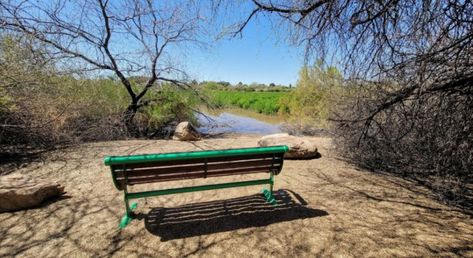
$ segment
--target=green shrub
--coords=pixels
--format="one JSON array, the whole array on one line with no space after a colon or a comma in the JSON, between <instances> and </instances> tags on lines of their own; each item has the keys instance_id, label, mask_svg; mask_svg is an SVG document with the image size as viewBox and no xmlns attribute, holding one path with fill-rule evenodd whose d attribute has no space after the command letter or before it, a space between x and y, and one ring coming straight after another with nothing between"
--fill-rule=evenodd
<instances>
[{"instance_id":1,"label":"green shrub","mask_svg":"<svg viewBox=\"0 0 473 258\"><path fill-rule=\"evenodd\" d=\"M140 113L144 116L148 123L147 128L154 130L158 129L168 123L176 121L178 122L186 120L191 120L193 123L197 123L194 113L194 107L199 105L200 101L193 92L183 90L168 84L161 86L159 90L150 92L148 96L148 100L159 100L144 108Z\"/></svg>"},{"instance_id":2,"label":"green shrub","mask_svg":"<svg viewBox=\"0 0 473 258\"><path fill-rule=\"evenodd\" d=\"M312 66L303 67L300 72L297 86L294 91L284 97L281 101L279 112L284 113L288 112L293 123L304 125L305 124L314 124L319 127L328 127L328 120L331 113L332 109L337 102L337 98L345 91L342 86L342 77L339 71L334 67L324 67L320 62Z\"/></svg>"},{"instance_id":3,"label":"green shrub","mask_svg":"<svg viewBox=\"0 0 473 258\"><path fill-rule=\"evenodd\" d=\"M245 91L208 91L206 93L210 100L211 104L219 108L232 106L255 111L259 113L268 114L276 114L281 108L281 104L280 100L289 93L283 92L267 92Z\"/></svg>"}]
</instances>

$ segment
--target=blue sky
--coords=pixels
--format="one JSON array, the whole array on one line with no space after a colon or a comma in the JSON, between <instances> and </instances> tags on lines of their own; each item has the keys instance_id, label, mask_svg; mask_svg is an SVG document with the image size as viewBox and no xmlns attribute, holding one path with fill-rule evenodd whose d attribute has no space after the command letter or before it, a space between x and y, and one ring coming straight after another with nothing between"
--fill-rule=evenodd
<instances>
[{"instance_id":1,"label":"blue sky","mask_svg":"<svg viewBox=\"0 0 473 258\"><path fill-rule=\"evenodd\" d=\"M242 2L234 5L230 4L229 9L215 14L209 11L209 5L200 3L197 5L197 9L202 10L203 16L208 18L208 24L203 25L209 32L202 37L208 44L207 48L192 47L185 44L168 46L169 57L163 57L163 67L168 66L167 58L176 63L176 67L181 68L193 79L200 81L208 80L219 81L228 81L234 84L240 82L248 84L255 83L295 85L304 60L304 54L301 49L286 42L284 36L284 31L279 27L275 30L272 23L271 15L257 15L249 22L240 36L232 37L228 36L217 41L213 41L217 34L226 27L246 19L254 7L251 2ZM141 44L125 33L120 34L116 33L112 36L110 47L116 56L128 57L137 62L149 62L140 54L134 54L142 51ZM76 11L83 6L89 6L80 2L66 2L57 0L68 4L62 10L63 19L74 23L78 20L86 22L99 37L102 32L102 28L96 29L95 24L101 24L100 18L93 16L86 15L84 7L80 13ZM101 61L101 52L94 47L83 43L76 39L78 49L90 57L95 55ZM173 2L162 1L158 3L166 10L167 3L171 6L180 5L179 1ZM109 8L120 14L120 2L116 1L117 5ZM45 16L33 3L30 8L38 12L37 16ZM42 4L55 6L54 2L39 2ZM99 74L112 73L103 71ZM92 8L96 13L101 11ZM89 3L96 8L95 3ZM122 65L129 65L125 61ZM128 10L124 10L124 16Z\"/></svg>"},{"instance_id":2,"label":"blue sky","mask_svg":"<svg viewBox=\"0 0 473 258\"><path fill-rule=\"evenodd\" d=\"M200 81L206 80L223 81L228 81L235 84L241 82L248 84L254 82L270 84L271 83L287 85L291 84L295 86L298 76L298 72L303 64L303 51L299 48L289 44L282 39L275 36L276 34L272 28L269 19L263 18L250 22L243 32L241 36L227 38L213 43L209 49L188 54L188 60L186 63L186 68L190 75Z\"/></svg>"}]
</instances>

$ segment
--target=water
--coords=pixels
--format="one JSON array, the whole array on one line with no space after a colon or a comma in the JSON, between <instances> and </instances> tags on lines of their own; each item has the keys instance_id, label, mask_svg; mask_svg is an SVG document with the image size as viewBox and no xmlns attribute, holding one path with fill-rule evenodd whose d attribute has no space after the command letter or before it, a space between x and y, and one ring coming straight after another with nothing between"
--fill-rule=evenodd
<instances>
[{"instance_id":1,"label":"water","mask_svg":"<svg viewBox=\"0 0 473 258\"><path fill-rule=\"evenodd\" d=\"M259 114L255 112L238 109L224 109L216 112L204 111L209 120L202 115L198 115L200 126L198 130L203 133L210 134L234 133L243 134L264 134L281 133L281 125L283 122L283 118L276 116L271 116Z\"/></svg>"}]
</instances>

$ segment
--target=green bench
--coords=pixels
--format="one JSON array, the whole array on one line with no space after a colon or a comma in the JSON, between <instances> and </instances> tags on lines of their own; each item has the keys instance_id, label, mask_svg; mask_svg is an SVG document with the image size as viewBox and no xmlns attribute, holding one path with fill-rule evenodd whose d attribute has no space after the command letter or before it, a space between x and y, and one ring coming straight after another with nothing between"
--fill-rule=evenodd
<instances>
[{"instance_id":1,"label":"green bench","mask_svg":"<svg viewBox=\"0 0 473 258\"><path fill-rule=\"evenodd\" d=\"M279 174L282 168L284 153L288 151L288 146L272 146L264 147L218 150L168 153L121 156L107 156L104 160L105 165L110 166L113 182L116 188L124 192L124 199L126 212L120 222L120 228L124 228L135 216L133 212L137 204L130 205L129 200L154 196L218 189L268 184L270 189L264 189L263 193L267 201L272 204L277 203L272 194L275 175ZM255 173L270 173L269 178L256 180L242 181L214 184L136 192L129 192L127 186L167 181L215 177L248 174Z\"/></svg>"}]
</instances>

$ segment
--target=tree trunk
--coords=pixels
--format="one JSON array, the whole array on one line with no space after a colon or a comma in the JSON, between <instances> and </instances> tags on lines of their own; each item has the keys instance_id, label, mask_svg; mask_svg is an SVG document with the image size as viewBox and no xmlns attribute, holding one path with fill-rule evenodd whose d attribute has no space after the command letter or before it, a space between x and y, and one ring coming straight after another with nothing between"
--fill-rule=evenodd
<instances>
[{"instance_id":1,"label":"tree trunk","mask_svg":"<svg viewBox=\"0 0 473 258\"><path fill-rule=\"evenodd\" d=\"M128 134L133 137L137 137L141 136L140 129L135 120L135 117L138 110L138 106L137 103L132 102L127 108L123 115L123 121L126 127Z\"/></svg>"}]
</instances>

